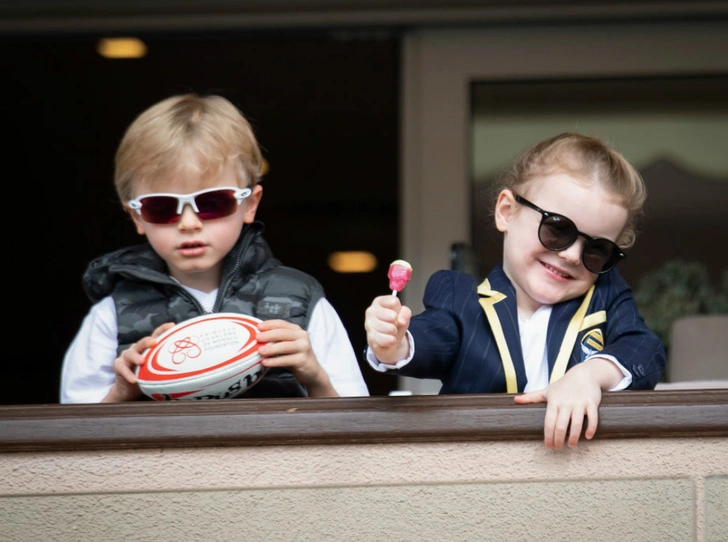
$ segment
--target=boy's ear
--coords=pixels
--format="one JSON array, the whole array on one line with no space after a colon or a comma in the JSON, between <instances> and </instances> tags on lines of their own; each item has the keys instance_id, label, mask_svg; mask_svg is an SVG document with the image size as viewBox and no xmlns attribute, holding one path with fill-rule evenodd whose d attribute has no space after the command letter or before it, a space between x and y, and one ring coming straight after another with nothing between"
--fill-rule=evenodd
<instances>
[{"instance_id":1,"label":"boy's ear","mask_svg":"<svg viewBox=\"0 0 728 542\"><path fill-rule=\"evenodd\" d=\"M124 205L124 210L129 214L133 221L135 225L136 230L139 235L145 235L144 224L140 216L137 212L126 205Z\"/></svg>"},{"instance_id":2,"label":"boy's ear","mask_svg":"<svg viewBox=\"0 0 728 542\"><path fill-rule=\"evenodd\" d=\"M249 224L254 222L258 206L262 197L262 193L263 189L261 185L259 183L253 187L251 195L244 200L243 204L246 205L244 219L244 223Z\"/></svg>"},{"instance_id":3,"label":"boy's ear","mask_svg":"<svg viewBox=\"0 0 728 542\"><path fill-rule=\"evenodd\" d=\"M495 208L495 221L497 229L501 232L506 232L508 228L508 225L514 216L515 212L515 199L512 191L508 189L504 189L499 194Z\"/></svg>"}]
</instances>

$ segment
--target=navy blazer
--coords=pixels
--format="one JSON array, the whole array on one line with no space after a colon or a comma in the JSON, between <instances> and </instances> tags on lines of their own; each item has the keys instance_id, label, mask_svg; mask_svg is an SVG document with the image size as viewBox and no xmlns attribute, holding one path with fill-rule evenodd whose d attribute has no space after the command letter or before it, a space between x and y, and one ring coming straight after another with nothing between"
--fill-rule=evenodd
<instances>
[{"instance_id":1,"label":"navy blazer","mask_svg":"<svg viewBox=\"0 0 728 542\"><path fill-rule=\"evenodd\" d=\"M527 381L520 340L515 289L499 264L481 285L470 275L455 271L439 271L430 276L423 299L426 311L412 317L409 329L414 339L415 353L411 361L396 372L404 376L442 380L441 394L514 392L524 391ZM557 379L567 370L597 351L614 356L632 375L632 382L628 389L654 389L666 365L665 351L658 337L648 329L639 313L630 287L617 271L613 270L599 276L592 290L580 298L553 305L547 331L547 352L550 376ZM502 349L512 362L511 366L515 373L510 391L506 381L507 364L502 359ZM483 306L489 303L492 307L489 319ZM561 370L557 376L554 370L560 358Z\"/></svg>"}]
</instances>

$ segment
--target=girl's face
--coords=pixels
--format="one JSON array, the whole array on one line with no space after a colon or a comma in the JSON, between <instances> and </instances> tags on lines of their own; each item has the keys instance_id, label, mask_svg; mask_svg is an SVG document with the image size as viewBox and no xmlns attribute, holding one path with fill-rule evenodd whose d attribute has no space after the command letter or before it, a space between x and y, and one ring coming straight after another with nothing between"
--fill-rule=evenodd
<instances>
[{"instance_id":1,"label":"girl's face","mask_svg":"<svg viewBox=\"0 0 728 542\"><path fill-rule=\"evenodd\" d=\"M504 251L503 264L504 270L516 289L519 315L528 319L541 305L551 305L584 295L599 276L585 269L581 257L585 239L581 236L567 249L557 252L546 249L539 240L538 231L542 216L539 212L515 201L515 193L510 190L503 190L498 197L495 215L497 229L504 233ZM566 216L576 224L578 230L592 237L604 238L615 241L625 226L628 218L628 212L613 195L605 191L601 186L590 184L564 173L557 173L552 175L535 179L522 186L518 194L544 210Z\"/></svg>"}]
</instances>

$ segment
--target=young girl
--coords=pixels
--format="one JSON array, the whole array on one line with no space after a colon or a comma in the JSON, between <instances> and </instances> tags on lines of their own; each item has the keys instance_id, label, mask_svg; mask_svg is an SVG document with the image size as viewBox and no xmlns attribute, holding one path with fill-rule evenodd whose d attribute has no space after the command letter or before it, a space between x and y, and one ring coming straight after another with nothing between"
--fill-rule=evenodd
<instances>
[{"instance_id":1,"label":"young girl","mask_svg":"<svg viewBox=\"0 0 728 542\"><path fill-rule=\"evenodd\" d=\"M524 393L514 398L518 404L547 402L543 440L547 448L561 449L566 440L570 448L577 445L586 416L585 438L591 439L596 431L602 392L627 389L654 389L666 364L665 352L657 336L648 329L639 314L630 288L615 268L635 239L635 217L645 203L646 191L639 173L618 153L596 138L567 132L542 142L527 150L503 178L495 206L495 225L503 235L503 260L480 285L472 276L453 271L437 271L428 281L423 300L426 311L416 316L393 295L378 296L366 311L367 359L374 369L413 377L441 379L443 385L439 393Z\"/></svg>"}]
</instances>

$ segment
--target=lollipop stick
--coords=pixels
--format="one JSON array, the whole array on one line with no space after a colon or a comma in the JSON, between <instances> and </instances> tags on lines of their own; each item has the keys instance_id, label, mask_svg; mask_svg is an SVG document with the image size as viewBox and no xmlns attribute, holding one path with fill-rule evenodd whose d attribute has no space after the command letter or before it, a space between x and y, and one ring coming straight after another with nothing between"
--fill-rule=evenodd
<instances>
[{"instance_id":1,"label":"lollipop stick","mask_svg":"<svg viewBox=\"0 0 728 542\"><path fill-rule=\"evenodd\" d=\"M397 297L397 290L392 290L392 295L396 297Z\"/></svg>"}]
</instances>

